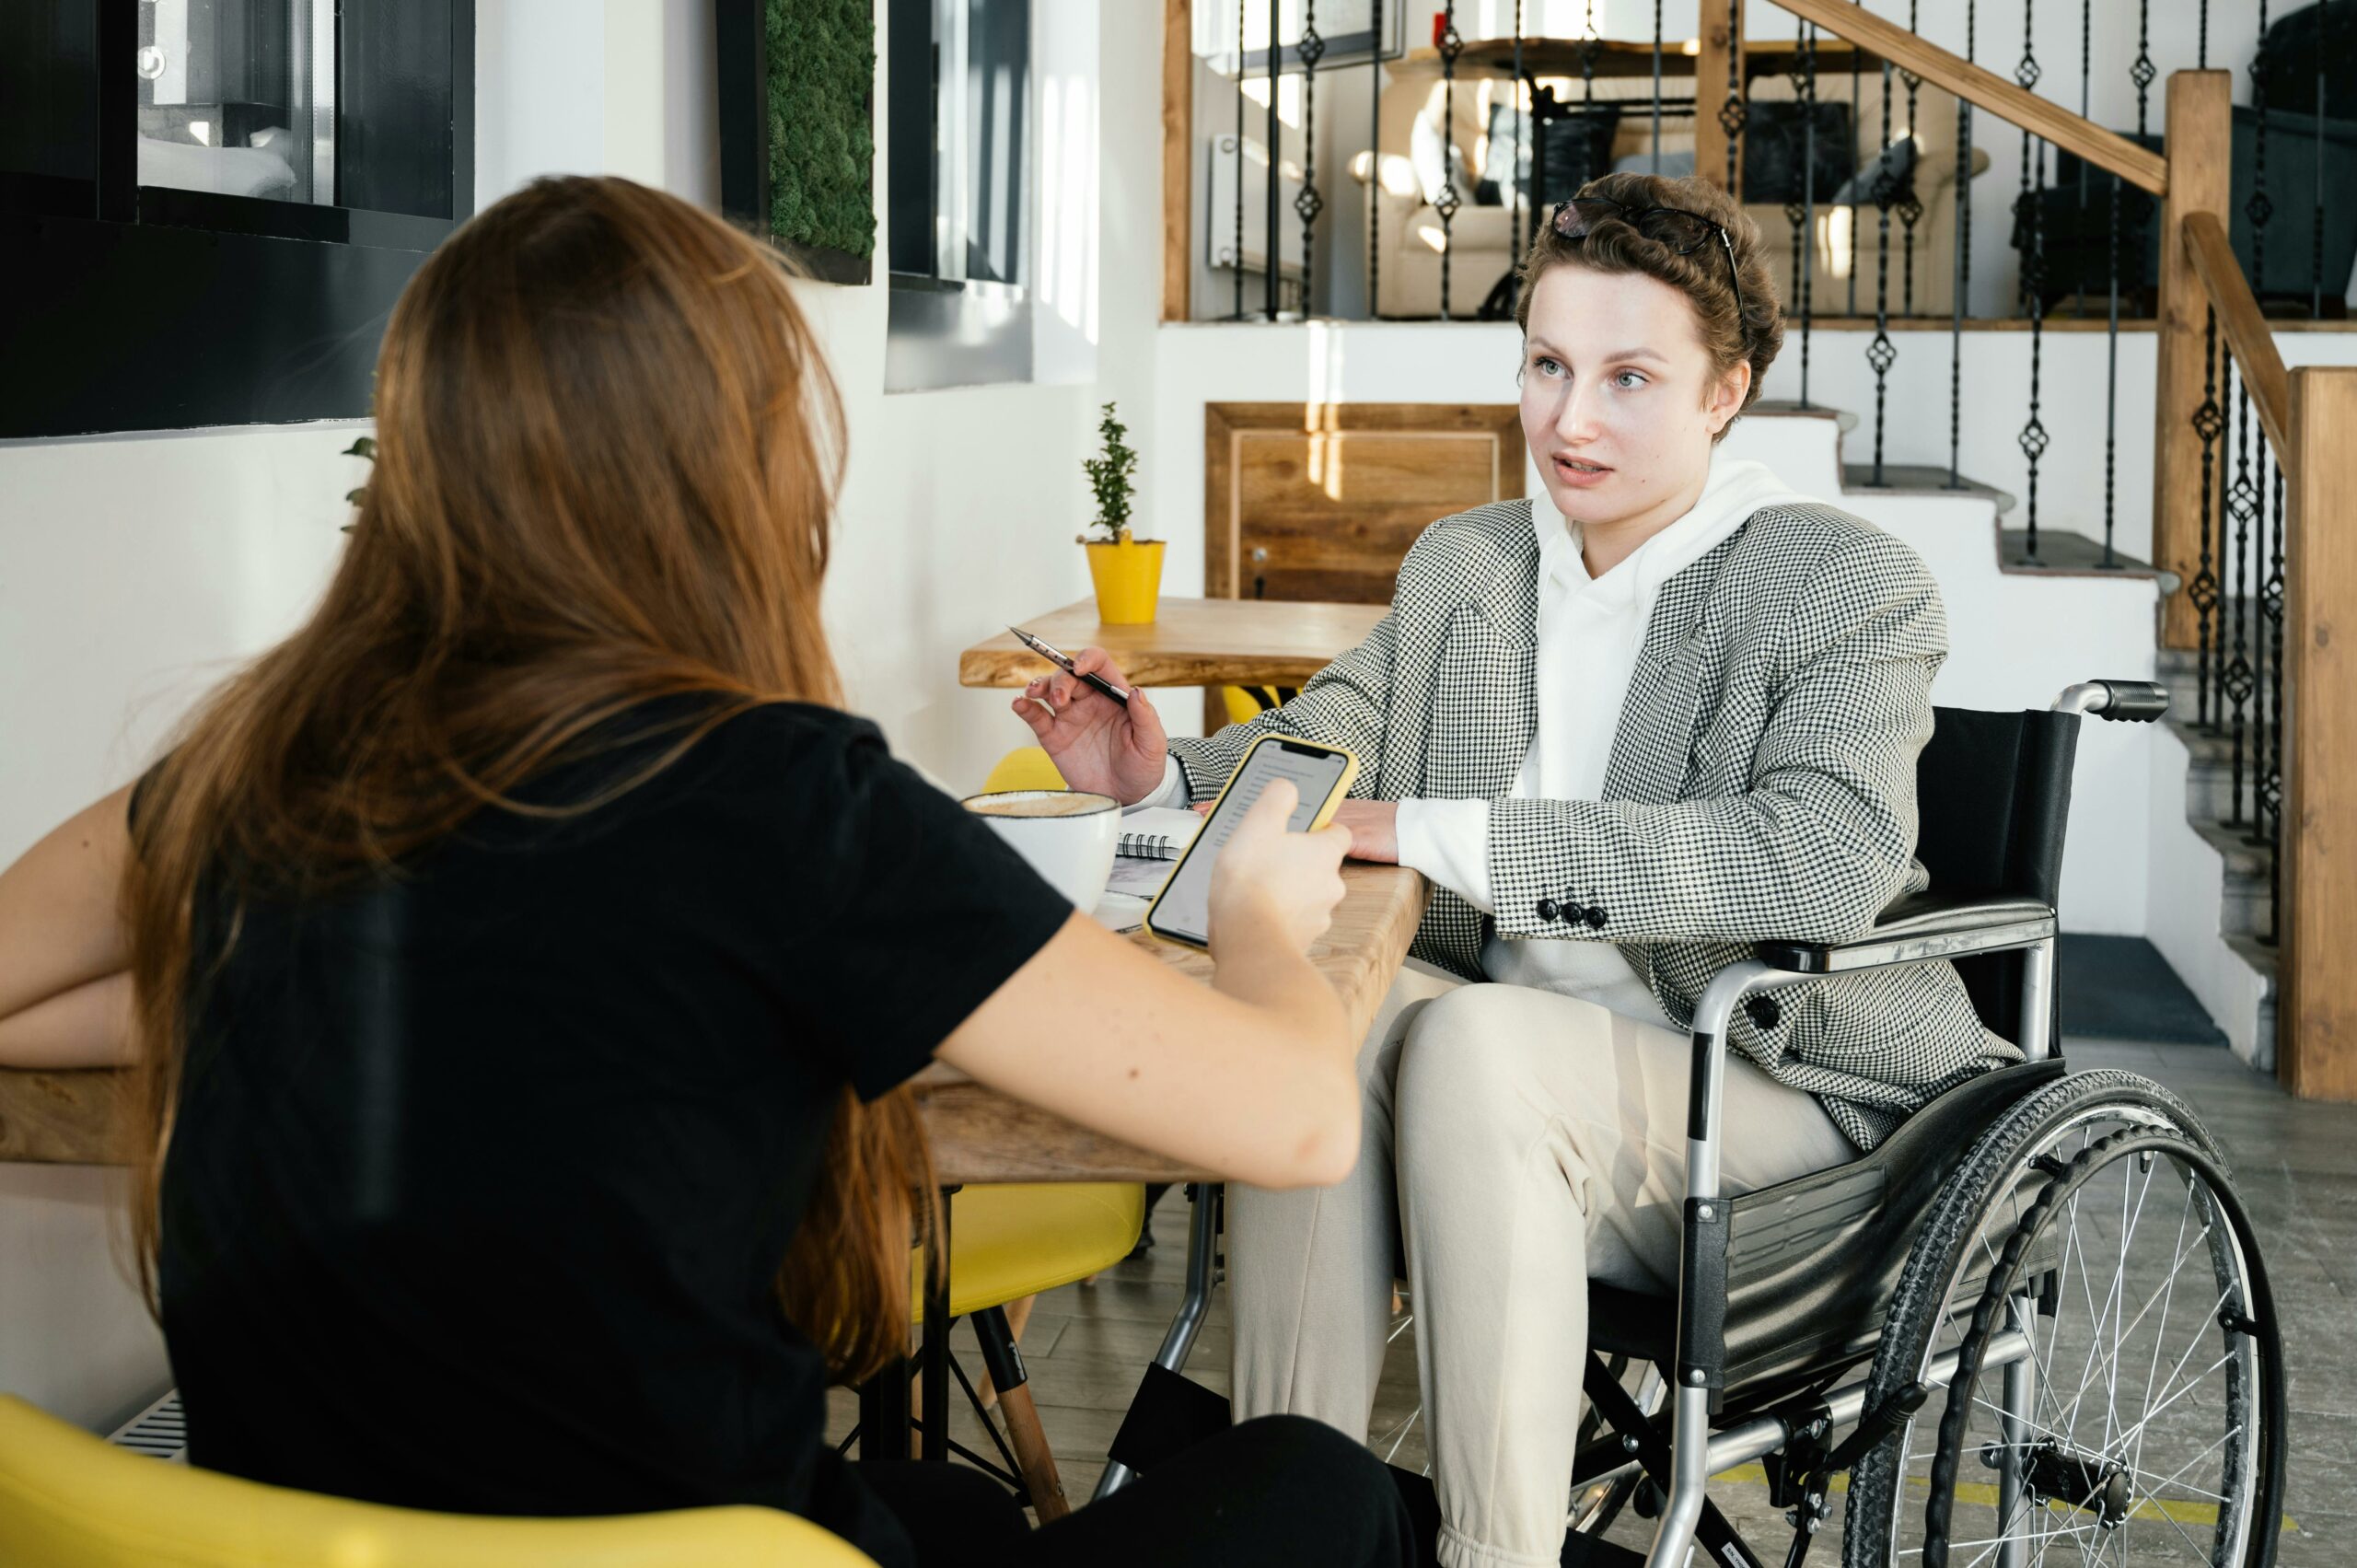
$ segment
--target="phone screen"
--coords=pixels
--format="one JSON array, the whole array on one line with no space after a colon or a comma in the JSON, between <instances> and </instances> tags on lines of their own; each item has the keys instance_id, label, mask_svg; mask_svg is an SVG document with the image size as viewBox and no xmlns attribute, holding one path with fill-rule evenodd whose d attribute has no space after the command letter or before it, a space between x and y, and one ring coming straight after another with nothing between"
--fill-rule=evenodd
<instances>
[{"instance_id":1,"label":"phone screen","mask_svg":"<svg viewBox=\"0 0 2357 1568\"><path fill-rule=\"evenodd\" d=\"M1273 780L1286 779L1295 784L1299 800L1286 825L1289 831L1306 831L1349 764L1347 754L1272 738L1257 743L1171 877L1150 918L1155 931L1199 944L1208 942L1208 891L1217 856L1237 824Z\"/></svg>"}]
</instances>

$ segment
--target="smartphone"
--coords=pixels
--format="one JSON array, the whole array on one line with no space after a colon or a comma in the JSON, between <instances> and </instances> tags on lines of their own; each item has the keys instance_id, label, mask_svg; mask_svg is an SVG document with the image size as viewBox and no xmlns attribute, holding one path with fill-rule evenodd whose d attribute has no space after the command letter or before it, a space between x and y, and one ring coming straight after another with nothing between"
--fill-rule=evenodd
<instances>
[{"instance_id":1,"label":"smartphone","mask_svg":"<svg viewBox=\"0 0 2357 1568\"><path fill-rule=\"evenodd\" d=\"M1208 947L1208 894L1217 856L1239 822L1272 780L1283 779L1294 784L1299 801L1285 825L1288 831L1311 831L1325 826L1355 778L1359 761L1347 749L1272 733L1254 740L1144 919L1147 929L1157 937L1199 948Z\"/></svg>"}]
</instances>

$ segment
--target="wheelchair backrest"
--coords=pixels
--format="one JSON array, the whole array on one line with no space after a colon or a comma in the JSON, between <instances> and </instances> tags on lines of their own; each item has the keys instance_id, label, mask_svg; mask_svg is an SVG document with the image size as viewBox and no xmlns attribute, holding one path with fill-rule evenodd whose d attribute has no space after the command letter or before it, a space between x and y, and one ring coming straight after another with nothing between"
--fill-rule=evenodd
<instances>
[{"instance_id":1,"label":"wheelchair backrest","mask_svg":"<svg viewBox=\"0 0 2357 1568\"><path fill-rule=\"evenodd\" d=\"M2079 715L2048 711L1994 712L1941 707L1934 710L1934 733L1920 755L1918 772L1919 834L1917 854L1930 875L1930 890L1943 896L2005 896L2057 904ZM1961 959L1956 963L1985 1026L2007 1040L2020 1040L2020 985L2024 955L2014 952Z\"/></svg>"}]
</instances>

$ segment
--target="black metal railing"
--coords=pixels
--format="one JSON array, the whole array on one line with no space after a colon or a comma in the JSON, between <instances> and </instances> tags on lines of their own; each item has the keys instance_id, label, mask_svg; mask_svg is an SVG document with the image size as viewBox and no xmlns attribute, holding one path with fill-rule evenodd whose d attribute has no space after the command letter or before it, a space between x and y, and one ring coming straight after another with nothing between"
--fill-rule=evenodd
<instances>
[{"instance_id":1,"label":"black metal railing","mask_svg":"<svg viewBox=\"0 0 2357 1568\"><path fill-rule=\"evenodd\" d=\"M1934 436L1897 393L1924 278L1949 273L1946 486L1965 489L1966 407L2019 407L2020 519L2006 556L2016 566L2134 566L2120 540L2121 333L2152 310L2154 257L2182 236L2156 232L2158 204L2143 191L2023 132L2012 200L2012 311L2027 324L2026 376L2005 389L1968 388L1966 331L1974 314L1974 106L1956 99L1952 209L1930 210L1921 187L1922 76L1852 47L1828 60L1831 31L1800 19L1774 62L1744 63L1745 0L1724 0L1724 82L1696 80L1690 99L1666 93L1664 9L1655 0L1649 63L1599 36L1592 0L1576 40L1528 40L1522 0L1511 6L1512 41L1466 39L1456 0L1436 0L1416 92L1434 84L1443 153L1435 174L1418 155L1408 223L1387 232L1384 164L1385 20L1423 26L1399 0L1370 0L1369 34L1338 41L1320 34L1317 0L1270 0L1264 58L1237 5L1235 134L1220 149L1236 159L1234 203L1213 221L1234 227L1229 315L1273 320L1314 314L1349 296L1348 228L1329 227L1347 134L1317 122L1329 56L1367 68L1365 313L1496 319L1515 309L1518 264L1550 193L1549 153L1661 169L1669 120L1724 133L1725 185L1740 192L1748 169L1780 168L1774 187L1755 177L1753 201L1780 203L1788 231L1788 354L1803 407L1825 399L1814 333L1838 300L1871 378L1871 486L1887 486ZM2214 311L2205 320L2201 401L2185 414L2201 451L2197 537L2182 587L2194 621L2190 698L2180 710L2215 763L2219 824L2270 847L2282 833L2284 477ZM2200 0L2189 64L2204 68L2250 35L2248 109L2235 109L2235 250L2266 310L2317 318L2345 310L2328 243L2326 188L2333 157L2325 7L2278 19L2270 0L2235 11ZM2056 315L2097 315L2104 337L2100 505L2052 485L2056 473L2090 471L2094 454L2055 447L2044 416ZM2079 0L2076 109L2093 117L2103 81L2132 87L2134 137L2150 145L2156 124L2152 0L2137 0L2132 54L2120 19L2107 45L2090 0ZM1266 220L1259 301L1247 301L1248 89L1265 88ZM2064 74L2070 38L2057 17L2026 0L2014 82L2028 92ZM1509 254L1503 280L1461 278L1468 207L1494 199ZM1455 132L1464 92L1481 91L1483 157L1463 157ZM1978 56L1978 0L1930 10L1943 28L1961 20L1964 58ZM1421 214L1432 221L1439 289L1431 296L1432 256L1399 254ZM1763 111L1749 84L1760 71L1781 73L1792 100ZM2282 225L2304 196L2310 224L2305 269ZM1422 295L1386 312L1387 260ZM1829 162L1819 141L1843 109L1852 145ZM1298 125L1280 116L1280 77L1298 72ZM1280 234L1281 187L1294 180L1285 136L1299 160L1289 232ZM2060 556L2057 533L2099 535L2100 552ZM1473 281L1485 291L1479 312L1455 290ZM1615 89L1640 89L1607 102L1598 92L1608 67ZM1847 227L1819 233L1820 217L1838 209ZM1871 122L1863 104L1868 80L1881 94ZM1905 26L1916 30L1925 7L1908 0ZM1605 153L1605 124L1620 130L1619 147ZM1852 171L1839 191L1822 170ZM1560 79L1576 72L1576 102Z\"/></svg>"},{"instance_id":2,"label":"black metal railing","mask_svg":"<svg viewBox=\"0 0 2357 1568\"><path fill-rule=\"evenodd\" d=\"M2024 563L2038 565L2038 468L2049 441L2039 405L2045 308L2046 257L2044 244L2044 142L2025 131L2022 141L2021 188L2016 213L2014 241L2019 259L2020 293L2029 319L2030 345L2026 416L2017 440L2027 467ZM2024 0L2024 53L2014 73L2015 82L2026 90L2034 90L2043 73L2035 52L2035 0Z\"/></svg>"}]
</instances>

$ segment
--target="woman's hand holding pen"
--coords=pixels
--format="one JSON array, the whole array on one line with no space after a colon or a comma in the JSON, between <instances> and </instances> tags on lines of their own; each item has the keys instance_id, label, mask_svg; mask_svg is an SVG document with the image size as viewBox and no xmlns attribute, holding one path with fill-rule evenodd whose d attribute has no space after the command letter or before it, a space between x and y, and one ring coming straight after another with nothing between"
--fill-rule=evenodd
<instances>
[{"instance_id":1,"label":"woman's hand holding pen","mask_svg":"<svg viewBox=\"0 0 2357 1568\"><path fill-rule=\"evenodd\" d=\"M1167 736L1149 699L1122 675L1103 648L1091 646L1073 656L1073 673L1061 672L1031 681L1013 704L1072 788L1107 795L1127 806L1152 794L1163 782L1167 754ZM1102 693L1078 678L1091 672L1131 692L1126 705Z\"/></svg>"}]
</instances>

